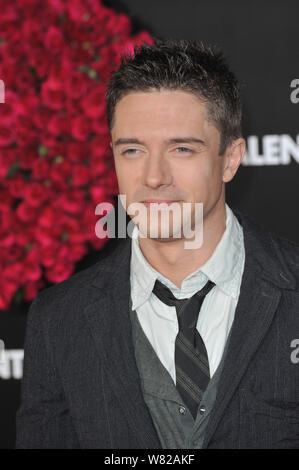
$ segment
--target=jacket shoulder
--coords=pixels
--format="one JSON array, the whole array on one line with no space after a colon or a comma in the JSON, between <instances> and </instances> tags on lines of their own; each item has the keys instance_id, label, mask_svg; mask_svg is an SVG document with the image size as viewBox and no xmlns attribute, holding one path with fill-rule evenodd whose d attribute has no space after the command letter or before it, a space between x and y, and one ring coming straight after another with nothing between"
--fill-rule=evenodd
<instances>
[{"instance_id":1,"label":"jacket shoulder","mask_svg":"<svg viewBox=\"0 0 299 470\"><path fill-rule=\"evenodd\" d=\"M66 302L68 298L74 302L84 295L84 290L89 287L93 278L96 274L102 262L102 260L72 275L68 278L62 281L44 289L39 292L36 297L36 302L43 306L51 309L61 302Z\"/></svg>"},{"instance_id":2,"label":"jacket shoulder","mask_svg":"<svg viewBox=\"0 0 299 470\"><path fill-rule=\"evenodd\" d=\"M81 327L84 321L84 309L93 298L100 298L103 293L102 289L96 289L92 284L94 276L101 276L101 271L104 279L106 270L104 264L108 255L104 255L104 257L97 261L92 265L72 275L68 278L58 283L45 288L38 293L31 304L28 314L36 324L38 324L47 331L52 331L55 336L58 330L73 331Z\"/></svg>"}]
</instances>

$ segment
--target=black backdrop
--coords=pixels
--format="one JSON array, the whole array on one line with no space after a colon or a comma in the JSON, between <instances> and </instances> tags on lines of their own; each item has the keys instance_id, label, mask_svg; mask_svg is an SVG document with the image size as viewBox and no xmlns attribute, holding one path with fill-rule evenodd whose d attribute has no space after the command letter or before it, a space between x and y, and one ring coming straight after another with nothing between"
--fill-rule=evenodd
<instances>
[{"instance_id":1,"label":"black backdrop","mask_svg":"<svg viewBox=\"0 0 299 470\"><path fill-rule=\"evenodd\" d=\"M244 135L247 139L248 147L246 158L233 182L227 185L227 200L230 205L246 212L270 230L299 243L299 226L297 206L299 193L298 179L299 175L299 89L299 67L298 22L299 6L298 1L263 1L251 0L247 2L215 0L131 0L119 1L107 0L103 3L130 14L136 29L145 28L154 35L161 38L176 38L197 39L221 46L227 58L242 84L244 107ZM22 352L27 313L30 304L18 304L9 311L0 311L0 339L4 339L7 352L5 364L0 365L0 413L1 419L0 448L10 448L14 446L15 436L15 412L19 404L22 369ZM110 240L102 252L92 252L77 264L76 271L83 269L107 254L118 240Z\"/></svg>"}]
</instances>

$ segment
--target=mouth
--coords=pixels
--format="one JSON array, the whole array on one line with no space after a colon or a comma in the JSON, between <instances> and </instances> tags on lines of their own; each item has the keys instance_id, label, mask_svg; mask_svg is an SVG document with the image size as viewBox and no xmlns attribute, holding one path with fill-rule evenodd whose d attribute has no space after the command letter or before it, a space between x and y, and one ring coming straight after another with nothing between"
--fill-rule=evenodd
<instances>
[{"instance_id":1,"label":"mouth","mask_svg":"<svg viewBox=\"0 0 299 470\"><path fill-rule=\"evenodd\" d=\"M152 207L157 207L161 204L165 204L170 205L175 202L179 202L181 201L167 200L144 200L146 201L141 201L145 206L149 208Z\"/></svg>"}]
</instances>

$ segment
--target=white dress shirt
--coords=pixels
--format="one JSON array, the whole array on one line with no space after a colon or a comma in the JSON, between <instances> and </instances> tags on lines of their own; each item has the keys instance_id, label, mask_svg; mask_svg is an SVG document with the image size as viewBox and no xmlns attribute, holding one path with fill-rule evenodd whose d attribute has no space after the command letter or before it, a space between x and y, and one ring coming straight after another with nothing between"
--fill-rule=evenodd
<instances>
[{"instance_id":1,"label":"white dress shirt","mask_svg":"<svg viewBox=\"0 0 299 470\"><path fill-rule=\"evenodd\" d=\"M178 331L178 322L175 307L166 305L152 293L156 278L168 287L176 298L188 298L192 296L206 284L209 279L217 285L206 295L201 308L197 324L197 330L201 334L207 350L211 378L219 365L227 338L234 318L235 310L238 300L245 259L243 232L242 228L229 206L225 203L226 211L226 227L221 239L211 256L206 263L182 280L181 289L151 266L145 258L139 246L138 227L134 227L132 235L132 246L130 270L132 309L136 311L140 323L148 339L161 362L168 371L175 384L176 379L174 353L175 355L175 341Z\"/></svg>"}]
</instances>

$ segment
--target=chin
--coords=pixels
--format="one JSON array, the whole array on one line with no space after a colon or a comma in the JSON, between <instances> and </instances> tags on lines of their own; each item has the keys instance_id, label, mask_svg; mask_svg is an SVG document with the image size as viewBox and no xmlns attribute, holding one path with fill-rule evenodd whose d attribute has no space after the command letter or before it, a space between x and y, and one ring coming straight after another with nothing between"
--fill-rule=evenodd
<instances>
[{"instance_id":1,"label":"chin","mask_svg":"<svg viewBox=\"0 0 299 470\"><path fill-rule=\"evenodd\" d=\"M181 239L183 234L183 230L181 226L173 228L174 227L168 226L161 227L161 225L152 227L152 231L146 224L137 224L141 238L148 238L160 241L171 241Z\"/></svg>"}]
</instances>

